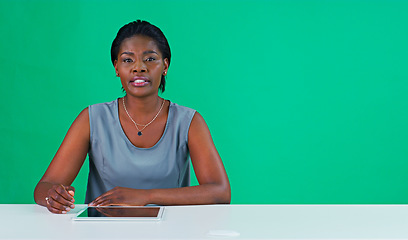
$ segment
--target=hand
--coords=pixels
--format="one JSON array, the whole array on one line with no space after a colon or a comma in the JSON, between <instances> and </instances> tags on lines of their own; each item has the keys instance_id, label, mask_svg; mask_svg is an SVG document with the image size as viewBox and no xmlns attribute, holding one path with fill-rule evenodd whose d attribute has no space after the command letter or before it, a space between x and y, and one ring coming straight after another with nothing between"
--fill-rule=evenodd
<instances>
[{"instance_id":1,"label":"hand","mask_svg":"<svg viewBox=\"0 0 408 240\"><path fill-rule=\"evenodd\" d=\"M148 204L147 195L147 190L134 189L130 188L116 187L111 190L103 194L90 203L89 206L110 206L114 205L127 206L143 206Z\"/></svg>"},{"instance_id":2,"label":"hand","mask_svg":"<svg viewBox=\"0 0 408 240\"><path fill-rule=\"evenodd\" d=\"M74 196L75 191L74 187L70 186L65 186L61 184L57 184L52 186L48 191L46 199L46 206L50 212L60 214L64 214L71 210L71 209L75 208L74 201L75 203Z\"/></svg>"}]
</instances>

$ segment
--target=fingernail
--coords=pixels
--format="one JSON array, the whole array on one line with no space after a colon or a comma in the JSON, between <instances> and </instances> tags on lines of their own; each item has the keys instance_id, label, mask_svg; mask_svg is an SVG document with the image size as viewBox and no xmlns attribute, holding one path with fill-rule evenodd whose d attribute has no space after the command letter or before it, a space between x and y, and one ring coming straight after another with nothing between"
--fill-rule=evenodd
<instances>
[{"instance_id":1,"label":"fingernail","mask_svg":"<svg viewBox=\"0 0 408 240\"><path fill-rule=\"evenodd\" d=\"M70 206L72 210L73 209L76 207L73 205Z\"/></svg>"},{"instance_id":2,"label":"fingernail","mask_svg":"<svg viewBox=\"0 0 408 240\"><path fill-rule=\"evenodd\" d=\"M62 211L63 214L68 213L66 211Z\"/></svg>"},{"instance_id":3,"label":"fingernail","mask_svg":"<svg viewBox=\"0 0 408 240\"><path fill-rule=\"evenodd\" d=\"M71 209L68 207L66 207L66 211L70 211Z\"/></svg>"}]
</instances>

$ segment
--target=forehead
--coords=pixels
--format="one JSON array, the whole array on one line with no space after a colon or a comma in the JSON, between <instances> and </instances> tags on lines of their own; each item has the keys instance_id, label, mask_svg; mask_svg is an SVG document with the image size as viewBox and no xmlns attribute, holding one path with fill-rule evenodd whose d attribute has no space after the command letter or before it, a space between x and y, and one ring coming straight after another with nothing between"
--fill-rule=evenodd
<instances>
[{"instance_id":1,"label":"forehead","mask_svg":"<svg viewBox=\"0 0 408 240\"><path fill-rule=\"evenodd\" d=\"M141 35L136 35L129 38L124 39L121 44L120 46L119 55L123 52L135 52L133 53L144 52L150 50L152 50L160 54L159 48L158 47L155 41L151 38L147 36Z\"/></svg>"}]
</instances>

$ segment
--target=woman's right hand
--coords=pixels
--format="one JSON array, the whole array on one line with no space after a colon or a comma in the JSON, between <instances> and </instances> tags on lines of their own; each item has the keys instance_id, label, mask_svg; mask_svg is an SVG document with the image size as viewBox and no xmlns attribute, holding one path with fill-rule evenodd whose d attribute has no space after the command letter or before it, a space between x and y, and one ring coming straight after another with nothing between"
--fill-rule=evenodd
<instances>
[{"instance_id":1,"label":"woman's right hand","mask_svg":"<svg viewBox=\"0 0 408 240\"><path fill-rule=\"evenodd\" d=\"M55 184L48 190L46 198L46 206L50 212L58 214L64 214L71 210L71 209L75 208L74 202L75 202L74 198L75 188L71 186L65 186L61 184Z\"/></svg>"}]
</instances>

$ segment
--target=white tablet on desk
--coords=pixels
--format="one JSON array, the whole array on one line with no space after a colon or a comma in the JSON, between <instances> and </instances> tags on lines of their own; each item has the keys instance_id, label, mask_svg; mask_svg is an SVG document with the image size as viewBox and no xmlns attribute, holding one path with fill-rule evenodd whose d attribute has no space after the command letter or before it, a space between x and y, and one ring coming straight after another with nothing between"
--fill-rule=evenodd
<instances>
[{"instance_id":1,"label":"white tablet on desk","mask_svg":"<svg viewBox=\"0 0 408 240\"><path fill-rule=\"evenodd\" d=\"M164 210L164 207L152 206L145 207L145 206L102 206L98 207L88 207L78 213L72 220L79 221L109 221L113 220L115 221L119 220L132 221L160 221L162 218Z\"/></svg>"}]
</instances>

